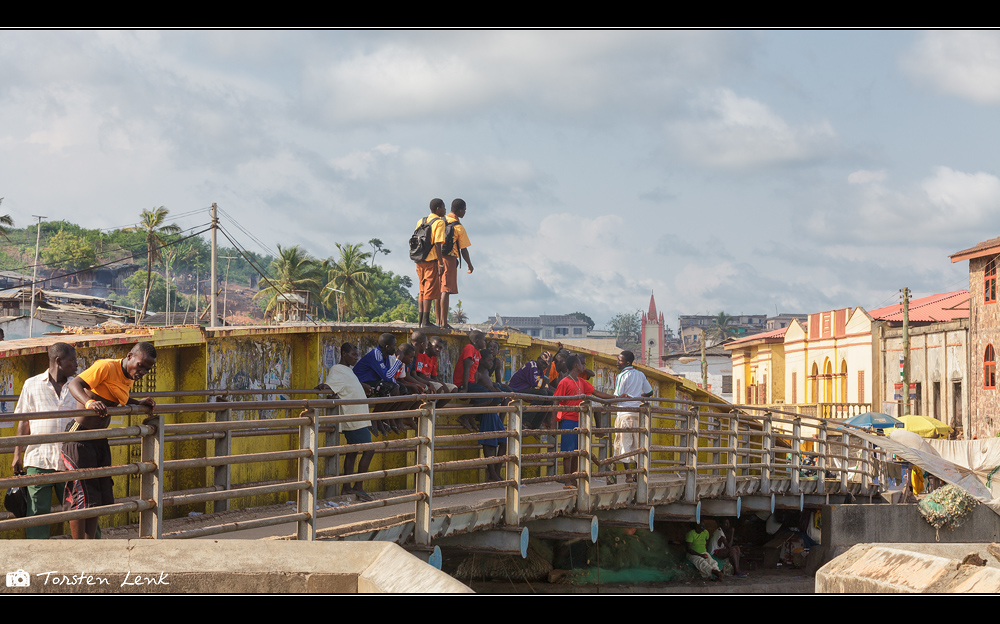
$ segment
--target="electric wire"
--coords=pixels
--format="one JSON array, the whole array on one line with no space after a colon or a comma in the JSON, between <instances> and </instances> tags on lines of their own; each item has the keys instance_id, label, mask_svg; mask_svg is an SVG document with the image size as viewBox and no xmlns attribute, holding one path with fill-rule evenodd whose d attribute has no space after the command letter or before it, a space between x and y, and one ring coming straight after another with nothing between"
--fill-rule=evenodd
<instances>
[{"instance_id":1,"label":"electric wire","mask_svg":"<svg viewBox=\"0 0 1000 624\"><path fill-rule=\"evenodd\" d=\"M114 264L120 261L148 254L149 251L114 260L98 265L94 265L81 270L53 276L32 282L20 284L17 288L23 288L76 275ZM172 246L211 230L210 227L175 241L168 242L153 249L157 250Z\"/></svg>"}]
</instances>

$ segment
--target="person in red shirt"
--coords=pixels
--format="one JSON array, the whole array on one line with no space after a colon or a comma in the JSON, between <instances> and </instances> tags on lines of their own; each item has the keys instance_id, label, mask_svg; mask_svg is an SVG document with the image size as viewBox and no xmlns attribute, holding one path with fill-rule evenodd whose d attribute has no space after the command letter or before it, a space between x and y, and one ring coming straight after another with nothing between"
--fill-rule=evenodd
<instances>
[{"instance_id":1,"label":"person in red shirt","mask_svg":"<svg viewBox=\"0 0 1000 624\"><path fill-rule=\"evenodd\" d=\"M583 378L586 368L580 356L570 354L565 361L569 373L560 380L553 396L557 398L581 395L591 395L606 399L614 398L610 395L596 390L587 380ZM579 425L579 413L575 411L559 411L557 415L558 429L576 429ZM567 452L578 450L578 433L560 435L560 451ZM563 471L565 475L576 473L579 467L579 456L563 457ZM581 405L581 399L559 401L559 407L574 407ZM572 479L564 482L564 488L572 488L577 487Z\"/></svg>"},{"instance_id":2,"label":"person in red shirt","mask_svg":"<svg viewBox=\"0 0 1000 624\"><path fill-rule=\"evenodd\" d=\"M455 366L453 382L459 388L458 393L485 393L492 391L488 388L476 382L476 376L481 358L481 350L486 348L485 333L474 329L469 334L470 343L464 347ZM466 414L459 417L459 423L469 431L478 432L478 427L470 415ZM493 405L499 405L499 399L476 399L470 401L470 405L476 406Z\"/></svg>"}]
</instances>

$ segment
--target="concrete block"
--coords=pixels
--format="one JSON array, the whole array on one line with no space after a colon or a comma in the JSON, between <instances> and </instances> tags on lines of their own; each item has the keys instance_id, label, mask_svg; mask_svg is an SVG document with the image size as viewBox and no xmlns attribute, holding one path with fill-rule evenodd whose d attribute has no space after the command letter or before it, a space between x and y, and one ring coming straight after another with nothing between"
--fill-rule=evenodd
<instances>
[{"instance_id":1,"label":"concrete block","mask_svg":"<svg viewBox=\"0 0 1000 624\"><path fill-rule=\"evenodd\" d=\"M816 574L816 593L1000 593L1000 564L987 550L987 544L935 544L907 543L903 544L858 544L822 567ZM962 564L963 559L970 553L976 553L988 563L983 566Z\"/></svg>"},{"instance_id":2,"label":"concrete block","mask_svg":"<svg viewBox=\"0 0 1000 624\"><path fill-rule=\"evenodd\" d=\"M472 592L465 585L408 553L396 544L383 542L311 542L244 540L90 540L86 541L54 540L45 541L8 540L0 542L0 559L5 574L23 570L29 574L29 586L23 587L0 585L0 592L7 593L423 593Z\"/></svg>"}]
</instances>

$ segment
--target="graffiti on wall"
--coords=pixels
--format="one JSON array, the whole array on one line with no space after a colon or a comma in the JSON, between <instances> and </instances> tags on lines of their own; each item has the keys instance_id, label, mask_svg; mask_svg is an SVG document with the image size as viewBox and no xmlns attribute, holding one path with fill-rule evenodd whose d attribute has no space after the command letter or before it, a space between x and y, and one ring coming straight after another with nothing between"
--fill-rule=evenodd
<instances>
[{"instance_id":1,"label":"graffiti on wall","mask_svg":"<svg viewBox=\"0 0 1000 624\"><path fill-rule=\"evenodd\" d=\"M241 338L222 341L210 342L208 346L208 388L213 390L228 389L239 391L285 389L291 387L292 349L288 342L276 339ZM235 420L249 420L274 418L276 410L236 410L231 417ZM232 401L287 400L288 396L280 394L272 395L234 394L228 398Z\"/></svg>"}]
</instances>

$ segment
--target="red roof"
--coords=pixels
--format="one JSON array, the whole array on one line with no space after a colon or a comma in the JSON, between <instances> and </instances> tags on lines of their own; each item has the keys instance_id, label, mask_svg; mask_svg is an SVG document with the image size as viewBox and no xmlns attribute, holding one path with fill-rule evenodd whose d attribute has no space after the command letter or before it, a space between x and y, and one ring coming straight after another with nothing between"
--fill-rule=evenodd
<instances>
[{"instance_id":1,"label":"red roof","mask_svg":"<svg viewBox=\"0 0 1000 624\"><path fill-rule=\"evenodd\" d=\"M969 300L970 296L968 290L960 290L947 293L937 294L910 300L909 305L909 322L924 322L947 321L969 318L970 314ZM901 303L870 311L869 314L873 320L891 321L902 322L903 318Z\"/></svg>"}]
</instances>

